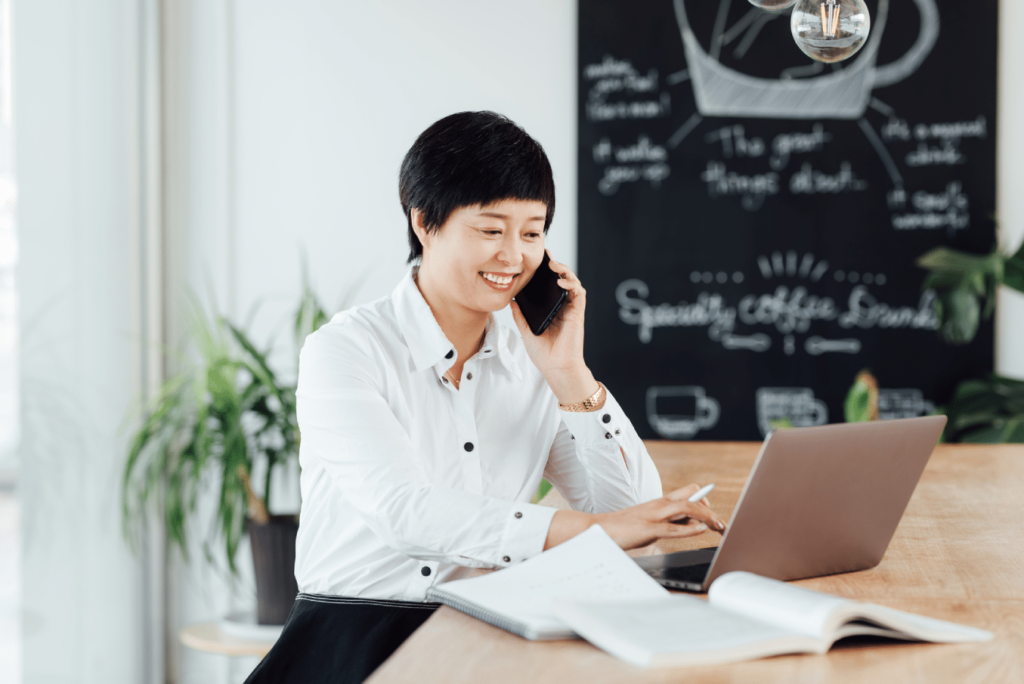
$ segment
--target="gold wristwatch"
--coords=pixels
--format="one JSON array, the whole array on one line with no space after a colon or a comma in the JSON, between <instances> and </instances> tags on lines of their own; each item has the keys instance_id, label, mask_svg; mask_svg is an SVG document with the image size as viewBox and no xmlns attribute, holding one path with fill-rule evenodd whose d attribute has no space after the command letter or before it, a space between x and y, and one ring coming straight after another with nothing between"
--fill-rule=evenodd
<instances>
[{"instance_id":1,"label":"gold wristwatch","mask_svg":"<svg viewBox=\"0 0 1024 684\"><path fill-rule=\"evenodd\" d=\"M598 380L598 388L595 393L583 401L571 404L559 404L560 409L567 412L590 412L599 409L604 403L606 391L602 383Z\"/></svg>"}]
</instances>

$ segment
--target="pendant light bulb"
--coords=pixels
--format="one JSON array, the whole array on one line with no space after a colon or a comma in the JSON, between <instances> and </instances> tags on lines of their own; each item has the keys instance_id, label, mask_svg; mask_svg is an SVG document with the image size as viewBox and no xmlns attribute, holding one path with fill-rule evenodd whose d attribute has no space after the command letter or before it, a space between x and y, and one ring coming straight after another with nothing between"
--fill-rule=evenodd
<instances>
[{"instance_id":1,"label":"pendant light bulb","mask_svg":"<svg viewBox=\"0 0 1024 684\"><path fill-rule=\"evenodd\" d=\"M864 0L798 0L791 15L791 32L798 47L811 58L824 63L835 63L853 56L865 43L870 31L870 15Z\"/></svg>"},{"instance_id":2,"label":"pendant light bulb","mask_svg":"<svg viewBox=\"0 0 1024 684\"><path fill-rule=\"evenodd\" d=\"M792 7L798 0L749 0L750 4L760 9L768 11L780 11Z\"/></svg>"}]
</instances>

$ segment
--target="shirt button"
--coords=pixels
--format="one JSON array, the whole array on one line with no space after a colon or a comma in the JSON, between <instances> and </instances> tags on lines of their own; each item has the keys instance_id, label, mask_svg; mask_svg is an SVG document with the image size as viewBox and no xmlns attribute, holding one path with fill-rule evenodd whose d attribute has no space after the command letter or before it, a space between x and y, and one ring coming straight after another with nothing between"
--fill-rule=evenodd
<instances>
[{"instance_id":1,"label":"shirt button","mask_svg":"<svg viewBox=\"0 0 1024 684\"><path fill-rule=\"evenodd\" d=\"M450 350L445 356L446 359L452 359L454 355L454 350Z\"/></svg>"},{"instance_id":2,"label":"shirt button","mask_svg":"<svg viewBox=\"0 0 1024 684\"><path fill-rule=\"evenodd\" d=\"M449 380L447 378L447 377L442 376L442 381L444 384L448 384L449 382Z\"/></svg>"},{"instance_id":3,"label":"shirt button","mask_svg":"<svg viewBox=\"0 0 1024 684\"><path fill-rule=\"evenodd\" d=\"M611 439L612 437L611 433L606 433L605 436L606 439Z\"/></svg>"},{"instance_id":4,"label":"shirt button","mask_svg":"<svg viewBox=\"0 0 1024 684\"><path fill-rule=\"evenodd\" d=\"M616 429L614 432L614 434L619 435L621 431L620 429Z\"/></svg>"},{"instance_id":5,"label":"shirt button","mask_svg":"<svg viewBox=\"0 0 1024 684\"><path fill-rule=\"evenodd\" d=\"M431 568L429 567L425 567L421 568L421 574L425 577L429 576L431 573Z\"/></svg>"},{"instance_id":6,"label":"shirt button","mask_svg":"<svg viewBox=\"0 0 1024 684\"><path fill-rule=\"evenodd\" d=\"M514 514L515 518L522 518L522 514L521 512L517 512Z\"/></svg>"},{"instance_id":7,"label":"shirt button","mask_svg":"<svg viewBox=\"0 0 1024 684\"><path fill-rule=\"evenodd\" d=\"M472 380L473 376L473 375L470 371L468 374L467 372L466 379L468 380Z\"/></svg>"},{"instance_id":8,"label":"shirt button","mask_svg":"<svg viewBox=\"0 0 1024 684\"><path fill-rule=\"evenodd\" d=\"M510 557L509 556L505 556L504 555L503 560L506 563L510 563L511 561Z\"/></svg>"},{"instance_id":9,"label":"shirt button","mask_svg":"<svg viewBox=\"0 0 1024 684\"><path fill-rule=\"evenodd\" d=\"M465 451L470 452L474 451L474 446L472 442L468 442L464 444L464 447Z\"/></svg>"},{"instance_id":10,"label":"shirt button","mask_svg":"<svg viewBox=\"0 0 1024 684\"><path fill-rule=\"evenodd\" d=\"M602 422L606 424L610 422L611 418L610 414L604 414L602 418Z\"/></svg>"}]
</instances>

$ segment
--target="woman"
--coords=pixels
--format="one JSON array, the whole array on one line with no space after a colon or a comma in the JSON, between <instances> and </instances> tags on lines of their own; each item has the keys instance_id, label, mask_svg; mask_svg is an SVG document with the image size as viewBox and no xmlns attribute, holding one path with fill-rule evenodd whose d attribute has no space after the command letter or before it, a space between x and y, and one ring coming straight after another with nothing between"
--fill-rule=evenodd
<instances>
[{"instance_id":1,"label":"woman","mask_svg":"<svg viewBox=\"0 0 1024 684\"><path fill-rule=\"evenodd\" d=\"M583 359L585 292L577 277L562 263L549 262L570 297L556 321L540 336L532 335L513 298L540 266L556 201L550 164L540 145L507 118L488 112L464 112L438 121L419 137L402 162L399 198L408 221L411 270L389 297L341 313L307 339L301 352L298 390L303 506L296 552L296 572L300 593L279 641L248 680L252 682L360 682L437 608L423 601L429 586L463 576L469 568L501 568L523 561L599 523L623 549L637 548L664 537L684 537L725 528L706 503L688 503L696 484L663 496L659 476L639 437L607 389L594 378ZM562 512L528 503L545 476L576 509ZM520 336L497 323L492 313L510 305Z\"/></svg>"}]
</instances>

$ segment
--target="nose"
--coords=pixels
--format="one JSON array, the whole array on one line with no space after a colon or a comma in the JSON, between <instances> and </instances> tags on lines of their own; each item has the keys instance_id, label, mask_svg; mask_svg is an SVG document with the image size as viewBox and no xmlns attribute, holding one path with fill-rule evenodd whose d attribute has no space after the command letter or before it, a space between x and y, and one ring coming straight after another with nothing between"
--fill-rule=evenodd
<instances>
[{"instance_id":1,"label":"nose","mask_svg":"<svg viewBox=\"0 0 1024 684\"><path fill-rule=\"evenodd\" d=\"M523 248L522 241L518 235L508 234L502 242L499 250L495 257L496 260L511 267L519 266L523 261Z\"/></svg>"}]
</instances>

